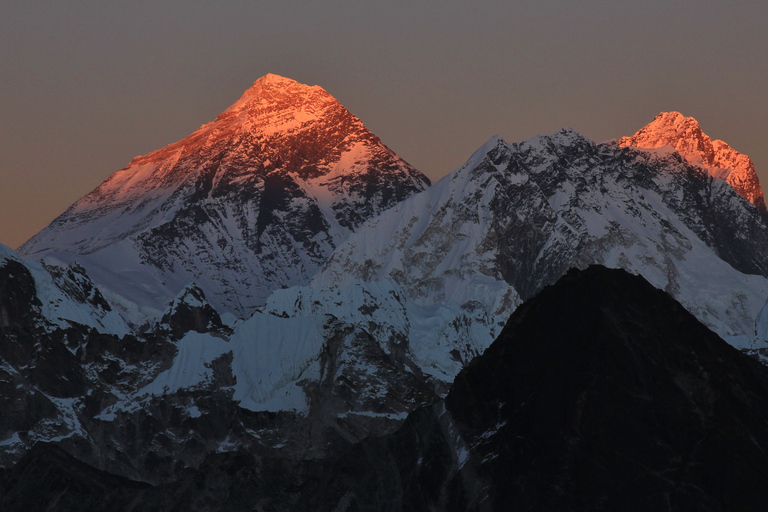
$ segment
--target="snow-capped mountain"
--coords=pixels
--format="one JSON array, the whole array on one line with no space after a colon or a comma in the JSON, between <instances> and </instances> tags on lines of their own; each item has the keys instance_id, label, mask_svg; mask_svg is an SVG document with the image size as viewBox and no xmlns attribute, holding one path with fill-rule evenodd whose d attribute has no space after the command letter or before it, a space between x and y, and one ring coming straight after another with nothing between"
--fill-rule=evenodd
<instances>
[{"instance_id":1,"label":"snow-capped mountain","mask_svg":"<svg viewBox=\"0 0 768 512\"><path fill-rule=\"evenodd\" d=\"M585 268L596 263L637 273L681 302L700 321L742 350L768 357L768 228L764 211L741 196L727 179L736 169L709 166L667 145L647 150L612 142L596 144L570 129L512 144L494 136L461 166L432 187L323 90L267 74L223 115L182 141L134 161L81 200L23 247L26 262L0 246L0 389L9 399L0 402L0 465L11 465L40 441L49 441L96 468L162 486L210 472L249 467L258 475L279 474L300 487L336 462L353 465L355 450L369 450L368 438L392 434L395 443L427 427L430 443L438 429L450 439L437 455L451 472L461 471L469 455L504 425L494 420L462 442L454 427L427 416L442 409L453 378L489 347L515 310L574 267ZM110 304L119 304L124 315L152 320L131 332ZM395 445L414 473L430 474L411 453ZM428 404L410 422L411 433L393 434L414 410ZM560 313L530 324L558 330ZM243 453L252 457L259 469L241 464ZM534 306L516 316L523 323ZM502 409L494 400L488 414Z\"/></svg>"},{"instance_id":2,"label":"snow-capped mountain","mask_svg":"<svg viewBox=\"0 0 768 512\"><path fill-rule=\"evenodd\" d=\"M155 316L188 284L195 281L218 311L244 315L263 302L272 290L307 283L338 244L366 220L430 185L428 179L393 153L354 116L320 86L307 86L277 75L266 75L255 82L236 103L185 139L134 160L80 200L18 250L25 257L67 264L77 260L113 303L123 306L123 313L139 322L143 315Z\"/></svg>"},{"instance_id":3,"label":"snow-capped mountain","mask_svg":"<svg viewBox=\"0 0 768 512\"><path fill-rule=\"evenodd\" d=\"M692 117L686 117L678 112L661 112L655 119L632 136L620 138L618 142L623 146L633 146L643 148L657 148L670 145L690 163L700 165L714 176L725 179L741 196L762 209L766 209L763 193L753 163L749 157L738 152L721 140L713 140L702 131L697 121Z\"/></svg>"},{"instance_id":4,"label":"snow-capped mountain","mask_svg":"<svg viewBox=\"0 0 768 512\"><path fill-rule=\"evenodd\" d=\"M740 197L725 181L688 162L672 149L641 150L621 147L614 142L597 144L572 131L566 130L537 138L512 145L495 136L476 152L467 163L431 187L367 223L338 248L310 286L315 289L355 287L358 281L394 281L408 300L423 307L452 304L456 311L473 311L475 329L486 329L485 336L473 336L480 353L522 299L530 298L571 268L602 264L640 274L656 286L669 292L710 328L741 348L756 349L765 343L755 341L755 321L768 296L768 229L759 210ZM456 318L447 317L439 331L448 337L441 350L456 351ZM450 376L449 366L440 368ZM423 342L411 339L416 347Z\"/></svg>"}]
</instances>

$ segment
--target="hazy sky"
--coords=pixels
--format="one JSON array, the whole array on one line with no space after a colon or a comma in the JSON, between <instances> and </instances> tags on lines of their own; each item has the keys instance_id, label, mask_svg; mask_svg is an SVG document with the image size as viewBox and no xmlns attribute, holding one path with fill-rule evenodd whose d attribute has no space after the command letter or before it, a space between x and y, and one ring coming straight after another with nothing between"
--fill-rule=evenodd
<instances>
[{"instance_id":1,"label":"hazy sky","mask_svg":"<svg viewBox=\"0 0 768 512\"><path fill-rule=\"evenodd\" d=\"M403 158L435 180L460 165L494 133L513 143L568 126L597 141L633 134L661 111L676 110L698 119L704 131L752 157L763 185L768 187L768 2L760 1L474 1L228 1L67 1L4 0L0 8L0 242L15 248L135 156L147 153L184 137L232 104L259 77L270 72L324 87Z\"/></svg>"}]
</instances>

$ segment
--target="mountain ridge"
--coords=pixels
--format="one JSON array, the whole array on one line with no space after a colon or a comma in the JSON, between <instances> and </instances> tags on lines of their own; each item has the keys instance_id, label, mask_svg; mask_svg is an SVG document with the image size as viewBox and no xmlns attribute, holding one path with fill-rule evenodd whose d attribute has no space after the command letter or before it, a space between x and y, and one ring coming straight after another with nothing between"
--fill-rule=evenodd
<instances>
[{"instance_id":1,"label":"mountain ridge","mask_svg":"<svg viewBox=\"0 0 768 512\"><path fill-rule=\"evenodd\" d=\"M550 136L541 136L515 144L494 136L462 166L431 187L372 220L337 249L310 285L314 289L343 288L360 279L364 281L395 280L409 299L423 306L448 301L481 315L490 329L519 303L558 279L568 268L599 264L622 268L643 275L656 286L669 291L714 330L739 345L755 337L755 320L766 301L768 262L761 248L768 245L768 227L759 212L722 180L689 163L678 154L623 148L614 142L597 144L572 130L562 130Z\"/></svg>"}]
</instances>

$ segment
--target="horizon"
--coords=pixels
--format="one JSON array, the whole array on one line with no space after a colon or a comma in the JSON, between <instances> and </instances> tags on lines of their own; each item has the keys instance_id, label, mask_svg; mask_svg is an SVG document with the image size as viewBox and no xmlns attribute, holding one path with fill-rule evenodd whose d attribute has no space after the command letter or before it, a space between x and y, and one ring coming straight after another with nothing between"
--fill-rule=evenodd
<instances>
[{"instance_id":1,"label":"horizon","mask_svg":"<svg viewBox=\"0 0 768 512\"><path fill-rule=\"evenodd\" d=\"M289 5L260 7L248 4L225 8L176 3L146 9L131 1L118 6L91 6L86 3L42 7L16 3L0 8L0 65L13 72L0 84L0 166L4 185L0 191L0 242L15 249L133 158L181 140L236 101L255 79L270 73L324 88L396 153L435 182L464 162L495 133L508 142L517 142L568 127L597 142L633 135L662 111L677 111L698 121L703 131L751 158L763 186L768 182L768 99L763 91L768 74L760 49L768 40L759 26L768 18L768 5L751 1L723 7L714 2L649 3L643 11L598 0L565 7L555 2L524 2L515 6L493 1L467 7L459 2L413 6L399 1L396 8L365 2L336 1L322 7L309 5L298 12Z\"/></svg>"}]
</instances>

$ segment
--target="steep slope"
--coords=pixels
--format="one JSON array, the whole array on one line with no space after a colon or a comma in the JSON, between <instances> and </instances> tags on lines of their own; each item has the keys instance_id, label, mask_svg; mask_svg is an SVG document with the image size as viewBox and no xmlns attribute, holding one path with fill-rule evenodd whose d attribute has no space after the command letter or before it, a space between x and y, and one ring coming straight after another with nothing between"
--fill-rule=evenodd
<instances>
[{"instance_id":1,"label":"steep slope","mask_svg":"<svg viewBox=\"0 0 768 512\"><path fill-rule=\"evenodd\" d=\"M4 246L0 246L0 465L4 466L16 460L38 441L62 441L87 438L81 419L93 408L98 409L115 394L122 394L112 386L110 375L122 370L124 382L130 387L151 371L153 364L169 356L167 343L142 340L127 335L129 329L118 315L113 311L80 267L63 268L25 262ZM143 364L130 365L139 358Z\"/></svg>"},{"instance_id":2,"label":"steep slope","mask_svg":"<svg viewBox=\"0 0 768 512\"><path fill-rule=\"evenodd\" d=\"M749 157L738 152L721 140L713 140L702 131L697 121L691 117L686 117L678 112L662 112L655 119L632 136L620 138L618 142L623 146L632 146L652 149L670 145L690 163L700 165L713 175L724 179L743 197L763 210L767 209L754 165Z\"/></svg>"},{"instance_id":3,"label":"steep slope","mask_svg":"<svg viewBox=\"0 0 768 512\"><path fill-rule=\"evenodd\" d=\"M125 335L130 329L123 320L110 306L90 279L83 268L77 265L62 267L31 261L24 262L12 249L0 244L0 333L12 329L23 329L29 331L49 332L57 328L67 328L73 326L80 326L118 335Z\"/></svg>"},{"instance_id":4,"label":"steep slope","mask_svg":"<svg viewBox=\"0 0 768 512\"><path fill-rule=\"evenodd\" d=\"M325 457L306 460L259 456L242 451L211 454L198 469L186 472L179 480L149 488L85 467L70 456L49 448L38 448L0 478L0 488L8 491L1 504L9 511L22 510L33 501L40 509L59 499L63 510L86 509L123 510L128 502L134 510L374 510L388 511L585 510L731 510L762 511L768 496L764 483L768 475L768 372L765 367L728 346L664 292L623 271L590 266L586 271L573 271L517 309L496 341L459 374L447 398L413 412L397 432L348 444ZM52 482L43 477L60 474L64 464L77 470ZM124 496L124 504L111 501L114 495ZM72 505L76 496L86 508ZM48 496L33 490L52 489ZM104 482L109 482L110 493L104 493Z\"/></svg>"},{"instance_id":5,"label":"steep slope","mask_svg":"<svg viewBox=\"0 0 768 512\"><path fill-rule=\"evenodd\" d=\"M261 303L272 290L308 282L334 248L361 223L429 185L429 181L390 150L356 118L322 88L306 86L276 75L266 75L255 82L236 103L185 139L134 160L80 200L18 250L23 256L67 263L77 260L108 294L108 299L123 305L139 322L143 313L156 314L188 283L195 281L218 311L244 315Z\"/></svg>"},{"instance_id":6,"label":"steep slope","mask_svg":"<svg viewBox=\"0 0 768 512\"><path fill-rule=\"evenodd\" d=\"M599 264L622 268L641 275L682 302L703 323L742 348L755 349L755 321L768 295L768 229L761 214L723 181L688 163L673 151L623 148L614 143L596 144L572 131L566 130L513 145L494 137L474 154L467 163L429 189L367 223L334 253L311 287L317 289L351 286L356 280L371 281L394 280L408 299L424 307L448 301L486 320L489 344L518 302L515 297L530 298L571 268Z\"/></svg>"},{"instance_id":7,"label":"steep slope","mask_svg":"<svg viewBox=\"0 0 768 512\"><path fill-rule=\"evenodd\" d=\"M469 446L473 446L472 462L479 478L499 482L509 479L517 482L513 487L494 486L483 500L499 510L504 502L535 508L575 509L676 510L701 507L706 510L758 510L768 495L761 483L768 475L768 371L728 346L667 295L641 279L616 270L593 267L581 273L571 273L518 310L493 346L458 377L445 405Z\"/></svg>"}]
</instances>

